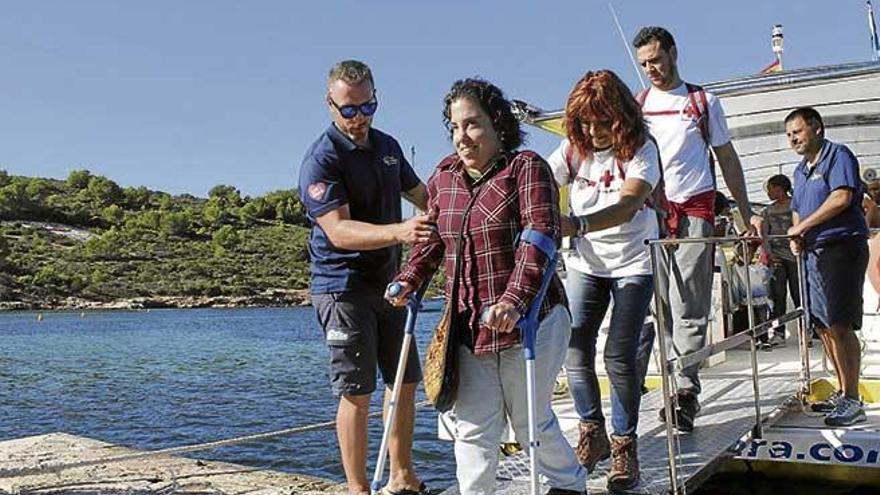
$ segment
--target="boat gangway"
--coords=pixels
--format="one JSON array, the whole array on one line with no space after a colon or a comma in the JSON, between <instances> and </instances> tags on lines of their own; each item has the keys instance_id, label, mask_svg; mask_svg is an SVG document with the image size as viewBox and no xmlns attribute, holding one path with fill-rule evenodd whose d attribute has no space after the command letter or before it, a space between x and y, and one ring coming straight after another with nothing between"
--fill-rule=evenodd
<instances>
[{"instance_id":1,"label":"boat gangway","mask_svg":"<svg viewBox=\"0 0 880 495\"><path fill-rule=\"evenodd\" d=\"M691 494L714 475L723 472L770 471L772 476L812 477L824 481L836 479L880 484L880 398L876 380L880 374L880 333L871 327L877 314L867 314L862 337L863 346L862 391L868 417L867 422L844 428L833 428L823 425L823 416L809 411L808 402L828 396L835 389L826 377L833 375L824 359L821 343L808 339L809 319L803 305L774 320L755 322L755 310L749 311L749 329L715 341L696 353L678 358L666 355L664 332L657 332L654 353L659 357L658 376L654 377L655 389L643 396L638 429L638 448L640 464L640 483L625 494ZM701 409L692 432L680 433L670 424L659 420L659 411L674 408L675 371L723 355L724 362L701 371ZM524 451L502 458L497 475L497 493L508 495L528 494L528 456ZM743 247L755 239L744 237L649 241L653 262L669 251L664 247L681 242L704 242L720 246L739 245ZM573 446L577 441L579 419L567 394L553 405L566 436ZM760 337L778 325L787 325L792 330L787 346L765 352L757 349ZM606 478L609 461L602 461L590 475L588 486L590 494L607 493ZM605 416L610 419L609 390L603 390ZM751 291L747 291L747 307L754 308ZM453 485L444 495L458 495L458 490ZM750 286L748 264L746 259L746 286ZM600 354L604 344L601 336L596 348ZM877 292L865 293L877 303ZM804 277L800 277L800 291L805 292Z\"/></svg>"}]
</instances>

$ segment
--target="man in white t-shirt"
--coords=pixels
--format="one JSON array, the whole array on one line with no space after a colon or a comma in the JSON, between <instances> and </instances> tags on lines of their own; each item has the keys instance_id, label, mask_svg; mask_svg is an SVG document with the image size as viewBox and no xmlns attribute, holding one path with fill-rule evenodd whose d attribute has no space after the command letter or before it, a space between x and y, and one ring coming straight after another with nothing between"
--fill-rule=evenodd
<instances>
[{"instance_id":1,"label":"man in white t-shirt","mask_svg":"<svg viewBox=\"0 0 880 495\"><path fill-rule=\"evenodd\" d=\"M686 83L679 76L677 65L677 49L672 35L663 27L645 27L640 30L633 42L640 63L652 86L637 95L651 132L659 144L666 196L669 201L667 225L670 236L680 238L712 237L714 221L714 197L716 186L713 151L724 179L744 219L749 219L749 235L760 231L761 217L753 214L748 200L742 167L730 139L723 109L718 99L698 86ZM667 264L665 256L661 256L661 269L657 276L667 344L671 356L687 355L704 347L711 301L714 245L698 244L678 244ZM676 425L679 430L690 431L700 407L697 397L701 390L697 365L681 371L678 380ZM670 283L670 270L676 283Z\"/></svg>"}]
</instances>

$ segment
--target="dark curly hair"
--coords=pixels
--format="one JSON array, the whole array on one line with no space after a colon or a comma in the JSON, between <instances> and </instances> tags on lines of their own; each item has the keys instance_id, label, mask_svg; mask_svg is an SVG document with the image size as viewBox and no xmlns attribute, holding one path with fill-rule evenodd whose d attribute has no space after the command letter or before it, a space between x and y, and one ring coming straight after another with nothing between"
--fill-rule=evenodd
<instances>
[{"instance_id":1,"label":"dark curly hair","mask_svg":"<svg viewBox=\"0 0 880 495\"><path fill-rule=\"evenodd\" d=\"M478 78L467 78L455 82L444 98L443 122L451 138L452 134L450 121L451 117L450 107L452 103L462 98L467 98L478 104L489 117L501 143L501 150L506 153L513 152L524 143L526 134L521 128L519 120L513 114L511 103L505 97L501 89L485 80Z\"/></svg>"},{"instance_id":2,"label":"dark curly hair","mask_svg":"<svg viewBox=\"0 0 880 495\"><path fill-rule=\"evenodd\" d=\"M582 157L587 158L591 157L594 150L591 138L585 133L584 126L593 121L605 121L611 124L612 147L617 158L623 161L630 161L648 138L648 130L639 105L626 85L614 72L607 70L587 72L576 84L569 96L565 111L565 128L570 142Z\"/></svg>"},{"instance_id":3,"label":"dark curly hair","mask_svg":"<svg viewBox=\"0 0 880 495\"><path fill-rule=\"evenodd\" d=\"M792 190L792 185L790 179L785 175L781 174L777 174L770 177L767 181L767 186L776 186L782 188L786 194L790 194Z\"/></svg>"},{"instance_id":4,"label":"dark curly hair","mask_svg":"<svg viewBox=\"0 0 880 495\"><path fill-rule=\"evenodd\" d=\"M655 26L648 26L640 29L633 40L633 45L636 49L654 41L658 41L662 50L667 51L676 45L674 38L670 32L663 27Z\"/></svg>"}]
</instances>

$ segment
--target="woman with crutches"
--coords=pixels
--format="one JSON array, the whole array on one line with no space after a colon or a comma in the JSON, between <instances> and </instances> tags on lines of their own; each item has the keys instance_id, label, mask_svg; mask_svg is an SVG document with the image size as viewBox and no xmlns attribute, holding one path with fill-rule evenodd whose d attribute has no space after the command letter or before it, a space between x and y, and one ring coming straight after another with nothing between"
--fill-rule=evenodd
<instances>
[{"instance_id":1,"label":"woman with crutches","mask_svg":"<svg viewBox=\"0 0 880 495\"><path fill-rule=\"evenodd\" d=\"M569 184L572 217L563 219L563 234L574 236L575 254L566 260L567 276L566 282L572 311L572 337L565 365L571 394L580 418L577 452L579 461L591 471L599 461L612 457L608 478L609 490L629 489L638 483L637 427L643 379L636 360L640 338L653 292L652 271L644 240L658 238L658 221L653 202L662 202L662 194L651 195L661 178L657 146L649 135L638 104L625 84L612 71L602 70L585 74L570 93L565 112L565 124L568 136L548 160L559 184ZM610 442L607 435L595 365L596 345L600 327L611 301L613 306L604 352L605 369L611 383L612 431Z\"/></svg>"},{"instance_id":2,"label":"woman with crutches","mask_svg":"<svg viewBox=\"0 0 880 495\"><path fill-rule=\"evenodd\" d=\"M538 294L549 259L533 241L516 241L527 229L541 233L558 243L560 232L557 188L547 163L534 152L516 150L522 142L521 128L500 88L480 79L457 80L445 98L444 117L456 152L441 161L428 184L428 216L437 226L440 238L414 245L410 259L396 279L405 288L393 302L403 304L403 297L432 275L445 260L448 298L457 279L458 286L453 301L452 324L461 345L458 351L459 383L453 408L457 475L460 492L465 495L494 493L499 443L509 420L520 445L529 445L526 373L520 332L514 330ZM582 494L586 485L586 470L579 465L549 404L553 387L564 358L570 334L570 319L561 280L553 273L541 304L534 346L534 400L536 407L537 472L552 494Z\"/></svg>"}]
</instances>

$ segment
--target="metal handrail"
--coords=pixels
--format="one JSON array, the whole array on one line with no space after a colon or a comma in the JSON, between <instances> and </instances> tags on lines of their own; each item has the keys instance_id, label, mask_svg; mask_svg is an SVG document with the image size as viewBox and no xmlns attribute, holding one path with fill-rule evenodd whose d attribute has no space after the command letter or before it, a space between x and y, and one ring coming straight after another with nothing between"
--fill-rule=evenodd
<instances>
[{"instance_id":1,"label":"metal handrail","mask_svg":"<svg viewBox=\"0 0 880 495\"><path fill-rule=\"evenodd\" d=\"M807 344L809 325L809 307L806 295L804 257L799 253L797 257L799 291L801 295L801 306L777 319L755 325L750 273L751 256L744 256L745 269L746 298L749 326L747 330L716 343L710 344L695 352L687 355L670 358L667 354L665 312L660 309L662 304L659 283L659 252L665 252L667 266L671 266L671 249L660 249L664 246L676 246L682 244L740 244L744 254L748 252L749 244L756 241L791 239L795 236L781 235L761 236L738 236L676 239L654 239L645 241L649 251L651 265L654 276L655 300L661 366L661 382L665 413L669 470L672 492L676 495L686 490L686 485L679 482L678 453L676 448L678 436L673 424L674 418L672 388L670 381L676 372L696 364L713 355L745 342L750 342L750 352L755 412L755 422L752 432L753 438L761 438L763 434L763 421L760 403L760 391L758 377L756 340L771 328L795 319L799 321L798 333L801 368L799 395L802 401L809 392L809 354Z\"/></svg>"},{"instance_id":2,"label":"metal handrail","mask_svg":"<svg viewBox=\"0 0 880 495\"><path fill-rule=\"evenodd\" d=\"M804 313L803 308L797 308L775 319L758 324L750 323L749 329L718 342L710 344L698 351L687 355L670 358L668 362L670 371L680 371L700 362L714 355L742 344L753 338L761 337L771 329L801 317ZM651 245L660 244L664 245L679 244L709 243L710 240L717 244L740 242L751 242L761 240L758 236L741 236L739 237L724 237L685 239L678 240L672 239L661 239L645 241L645 243ZM773 240L792 239L787 235L769 235L762 239L767 240ZM750 279L750 275L747 270L746 277Z\"/></svg>"},{"instance_id":3,"label":"metal handrail","mask_svg":"<svg viewBox=\"0 0 880 495\"><path fill-rule=\"evenodd\" d=\"M745 331L734 335L716 343L709 344L702 349L693 353L670 359L670 371L680 371L701 362L714 355L738 346L746 342L750 339L760 337L767 333L771 328L777 327L801 317L804 313L800 307L783 315L776 319L763 322L754 326L752 331Z\"/></svg>"},{"instance_id":4,"label":"metal handrail","mask_svg":"<svg viewBox=\"0 0 880 495\"><path fill-rule=\"evenodd\" d=\"M758 236L729 236L725 237L713 237L691 238L681 238L647 239L643 242L648 246L661 245L697 244L715 244L732 243L745 241L749 242L760 241L762 238ZM782 235L774 235L770 236L766 236L762 239L772 240L777 239L790 239L790 236Z\"/></svg>"},{"instance_id":5,"label":"metal handrail","mask_svg":"<svg viewBox=\"0 0 880 495\"><path fill-rule=\"evenodd\" d=\"M676 433L672 424L674 419L671 400L670 380L670 374L667 369L669 364L666 344L665 311L661 310L662 304L661 297L658 290L658 265L656 245L646 241L649 247L649 252L652 271L654 275L654 296L656 312L657 330L656 334L659 340L659 349L661 365L661 383L664 405L669 471L673 495L679 495L679 488L678 465L676 461L677 452L675 447Z\"/></svg>"}]
</instances>

